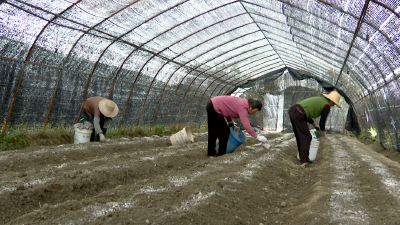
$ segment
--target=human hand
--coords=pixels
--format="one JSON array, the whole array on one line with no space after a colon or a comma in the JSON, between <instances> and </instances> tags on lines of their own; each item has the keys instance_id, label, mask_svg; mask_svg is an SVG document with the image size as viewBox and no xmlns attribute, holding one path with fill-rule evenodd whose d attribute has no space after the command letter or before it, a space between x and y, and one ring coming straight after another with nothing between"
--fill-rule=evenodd
<instances>
[{"instance_id":1,"label":"human hand","mask_svg":"<svg viewBox=\"0 0 400 225\"><path fill-rule=\"evenodd\" d=\"M318 132L320 129L318 125L315 125L314 127Z\"/></svg>"},{"instance_id":2,"label":"human hand","mask_svg":"<svg viewBox=\"0 0 400 225\"><path fill-rule=\"evenodd\" d=\"M268 141L266 137L259 135L257 135L256 139L259 141L263 142L267 142Z\"/></svg>"},{"instance_id":3,"label":"human hand","mask_svg":"<svg viewBox=\"0 0 400 225\"><path fill-rule=\"evenodd\" d=\"M105 134L99 134L100 140L100 142L107 142L107 140L104 135Z\"/></svg>"}]
</instances>

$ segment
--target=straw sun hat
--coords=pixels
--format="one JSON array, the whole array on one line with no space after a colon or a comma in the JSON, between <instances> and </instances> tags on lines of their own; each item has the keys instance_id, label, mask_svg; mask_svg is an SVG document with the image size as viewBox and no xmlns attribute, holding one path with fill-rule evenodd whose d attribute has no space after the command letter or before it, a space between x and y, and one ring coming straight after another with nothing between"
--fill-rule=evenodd
<instances>
[{"instance_id":1,"label":"straw sun hat","mask_svg":"<svg viewBox=\"0 0 400 225\"><path fill-rule=\"evenodd\" d=\"M100 111L104 116L112 118L116 116L118 114L119 110L119 109L116 103L111 100L107 99L102 99L99 103L99 107Z\"/></svg>"},{"instance_id":2,"label":"straw sun hat","mask_svg":"<svg viewBox=\"0 0 400 225\"><path fill-rule=\"evenodd\" d=\"M339 104L341 96L337 91L333 91L328 94L321 94L332 101L340 108L341 108L340 104Z\"/></svg>"}]
</instances>

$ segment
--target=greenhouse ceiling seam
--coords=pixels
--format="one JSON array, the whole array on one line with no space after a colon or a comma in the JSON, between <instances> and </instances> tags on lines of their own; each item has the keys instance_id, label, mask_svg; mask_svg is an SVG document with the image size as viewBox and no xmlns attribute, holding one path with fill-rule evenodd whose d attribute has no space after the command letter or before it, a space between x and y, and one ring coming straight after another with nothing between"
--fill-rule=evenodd
<instances>
[{"instance_id":1,"label":"greenhouse ceiling seam","mask_svg":"<svg viewBox=\"0 0 400 225\"><path fill-rule=\"evenodd\" d=\"M360 29L367 11L370 0L366 0L360 17L355 31L354 34L353 38L345 59L343 63L342 67L339 73L339 75L336 81L335 86L336 86L340 78L341 74L342 73L345 66L347 62L347 60L349 56L353 45L358 33Z\"/></svg>"},{"instance_id":2,"label":"greenhouse ceiling seam","mask_svg":"<svg viewBox=\"0 0 400 225\"><path fill-rule=\"evenodd\" d=\"M373 62L375 67L379 70L381 69L370 59L369 55L366 56L371 60L369 61L372 61ZM328 59L329 57L325 55L325 54L318 51L317 51L319 55L326 56ZM303 51L307 52L309 54L313 54L307 50L304 49ZM317 45L319 47L327 51L328 51L328 50L321 46ZM303 40L306 41L306 40L298 36L297 36L298 38ZM335 59L331 59L337 62L338 64L339 62L339 61ZM364 64L364 62L361 63L365 65L364 66L368 69L368 66ZM301 46L306 47L308 47L302 44L300 44ZM357 72L355 73L359 76L360 76ZM367 88L363 86L366 90ZM325 67L324 67L324 68L328 69ZM318 36L317 38L319 39ZM283 46L282 48L284 48ZM320 65L319 67L321 67ZM359 67L358 65L357 67ZM383 74L382 72L381 74Z\"/></svg>"},{"instance_id":3,"label":"greenhouse ceiling seam","mask_svg":"<svg viewBox=\"0 0 400 225\"><path fill-rule=\"evenodd\" d=\"M289 16L285 14L284 5L283 3L281 6L282 13L285 17L286 19L286 23L289 28L289 32L292 36L292 40L296 45L296 47L303 61L304 62L308 72L309 70L309 68L307 62L303 57L303 55L297 45L299 44L294 40L294 36L292 32L293 27L289 25L288 20L288 18Z\"/></svg>"},{"instance_id":4,"label":"greenhouse ceiling seam","mask_svg":"<svg viewBox=\"0 0 400 225\"><path fill-rule=\"evenodd\" d=\"M249 12L247 8L243 5L243 1L240 1L240 3L243 8L248 14L253 21L254 25L255 23L256 25L261 32L262 30ZM263 34L268 43L271 44L269 40L265 35L263 32ZM280 57L278 51L277 53L275 49L274 49L278 56ZM284 62L283 62L284 64L286 63ZM257 6L259 6L258 4Z\"/></svg>"}]
</instances>

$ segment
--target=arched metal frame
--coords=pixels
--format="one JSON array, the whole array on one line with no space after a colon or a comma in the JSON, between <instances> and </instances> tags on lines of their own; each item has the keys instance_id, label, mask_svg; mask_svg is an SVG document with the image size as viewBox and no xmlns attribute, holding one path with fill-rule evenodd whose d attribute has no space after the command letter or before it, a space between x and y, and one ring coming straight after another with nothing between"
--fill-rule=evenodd
<instances>
[{"instance_id":1,"label":"arched metal frame","mask_svg":"<svg viewBox=\"0 0 400 225\"><path fill-rule=\"evenodd\" d=\"M375 7L386 10L390 15L385 18L400 21L399 6L394 3L390 6L378 0L367 0L361 5L353 5L354 8L341 7L328 1L318 0L309 1L311 9L303 2L295 2L287 0L270 0L265 2L251 1L226 1L222 4L215 2L203 2L207 10L198 9L197 14L185 15L186 19L167 27L159 26L164 29L151 37L142 38L147 41L128 41L125 37L134 33L145 24L150 24L165 15L184 6L192 4L191 0L180 1L173 5L159 6L160 10L152 15L140 15L145 19L140 23L128 29L121 27L124 32L118 35L103 30L108 22L118 27L112 20L125 11L132 10L138 14L135 7L144 7L146 0L132 1L122 6L112 2L113 7L106 16L91 25L67 17L70 12L86 3L80 0L76 1L58 13L22 0L1 1L1 3L34 16L46 22L30 46L27 54L21 62L23 66L19 74L1 136L4 136L18 95L20 86L29 64L47 67L52 65L37 64L31 60L37 42L51 25L64 27L80 33L63 59L61 66L54 66L59 72L42 129L46 127L64 71L69 71L67 64L85 37L89 35L109 42L99 52L90 73L83 71L73 71L88 77L82 98L77 121L79 121L81 111L93 78L101 63L114 45L119 44L128 46L133 49L125 55L111 81L108 98L112 97L116 83L125 80L131 82L131 87L120 122L121 128L132 95L139 79L146 75L144 69L152 65L153 61L161 60L162 64L151 77L136 123L137 127L146 108L146 103L154 84L158 82L160 74L168 64L175 68L166 78L154 111L150 128L154 125L157 114L166 92L171 96L182 94L182 101L175 119L175 125L181 117L185 116L183 124L189 119L190 113L194 113L192 123L194 123L201 107L209 99L216 95L225 94L249 80L256 78L276 69L287 67L298 69L333 84L347 93L353 103L365 109L364 99L369 98L380 92L387 96L390 92L390 88L400 89L399 80L400 66L394 62L385 51L389 48L375 41L365 40L363 26L373 29L374 35L379 35L391 49L391 55L400 55L400 45L393 35L382 28L382 23L365 19L369 14L373 15ZM133 81L125 78L119 78L125 66L137 52L144 52L150 56L140 66ZM209 15L219 19L180 38L173 30L185 26L196 20ZM191 38L220 26L225 26L227 30L212 34L194 45L189 44ZM174 36L176 40L158 50L154 49L150 46L166 34ZM350 24L335 23L336 20L328 18L327 13L338 13L342 17L358 23L354 28ZM335 80L325 74L329 68L319 62L335 63L334 68L339 71ZM399 116L387 98L382 98L388 109L388 118L399 120ZM341 81L345 67L349 67L351 72L352 87ZM332 29L326 31L311 21L311 18L330 25ZM241 9L229 16L218 16L218 10L231 11L235 9ZM239 37L236 32L247 27L257 28ZM230 55L238 48L244 48L256 43L261 45ZM322 6L331 11L324 14L315 10L314 5ZM250 22L235 26L235 19L245 17ZM170 82L177 77L178 81L175 90L169 90ZM164 124L166 123L174 103L171 100ZM170 50L178 45L186 47L178 52ZM186 113L180 113L185 103L190 105ZM348 36L352 34L352 41L340 37L341 33ZM185 82L189 82L185 91L179 91ZM237 45L237 40L254 39ZM5 57L0 54L0 59L14 61L15 59ZM257 52L264 48L271 48L265 53ZM314 63L316 53L320 61ZM241 77L235 77L236 72L241 73ZM390 130L385 120L385 130ZM377 53L381 58L377 62ZM195 103L195 97L201 98ZM214 63L221 59L219 65ZM185 60L181 57L192 57ZM191 100L185 98L192 95ZM104 7L109 2L104 1ZM193 51L199 52L193 56ZM187 71L182 75L182 69ZM335 40L336 44L329 41Z\"/></svg>"}]
</instances>

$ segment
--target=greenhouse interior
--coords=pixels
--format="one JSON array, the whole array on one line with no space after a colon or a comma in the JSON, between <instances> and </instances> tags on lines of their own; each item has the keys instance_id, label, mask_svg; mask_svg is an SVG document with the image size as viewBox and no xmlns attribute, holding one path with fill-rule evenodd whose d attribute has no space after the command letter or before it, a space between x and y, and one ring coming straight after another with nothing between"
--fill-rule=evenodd
<instances>
[{"instance_id":1,"label":"greenhouse interior","mask_svg":"<svg viewBox=\"0 0 400 225\"><path fill-rule=\"evenodd\" d=\"M220 95L241 95L252 89L262 90L266 94L264 116L267 120L263 126L272 130L276 124L278 95L284 103L283 111L301 99L335 89L344 97L347 106L332 113L328 126L336 132L344 133L346 122L352 132L367 134L372 129L383 146L399 149L399 132L395 129L400 120L398 110L400 98L399 84L400 64L399 58L400 52L399 32L400 2L393 1L181 1L35 1L3 0L0 5L1 21L1 118L4 122L3 137L10 123L26 123L45 128L50 123L75 123L80 116L84 100L89 97L103 96L116 102L122 111L113 122L115 126L145 124L150 126L177 124L202 124L206 119L205 105L210 98Z\"/></svg>"},{"instance_id":2,"label":"greenhouse interior","mask_svg":"<svg viewBox=\"0 0 400 225\"><path fill-rule=\"evenodd\" d=\"M260 128L262 132L293 132L288 112L291 107L303 99L336 91L341 95L340 107L332 107L326 122L327 135L340 135L350 137L363 137L378 143L384 149L400 150L400 133L397 129L400 123L400 1L396 0L47 0L0 0L0 114L2 141L22 128L28 132L43 132L52 127L67 125L71 128L84 118L84 103L89 97L101 96L115 102L120 111L109 126L119 130L146 127L150 130L173 126L199 128L207 125L207 103L213 97L226 95L263 100L262 110L250 119L251 124ZM168 224L179 224L179 219Z\"/></svg>"}]
</instances>

